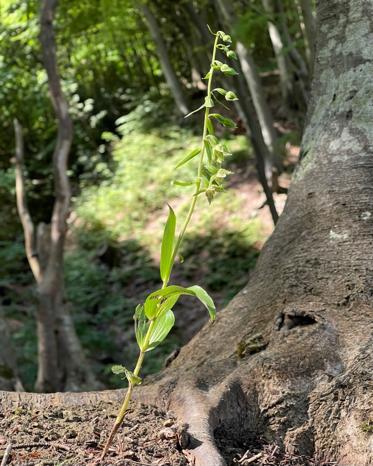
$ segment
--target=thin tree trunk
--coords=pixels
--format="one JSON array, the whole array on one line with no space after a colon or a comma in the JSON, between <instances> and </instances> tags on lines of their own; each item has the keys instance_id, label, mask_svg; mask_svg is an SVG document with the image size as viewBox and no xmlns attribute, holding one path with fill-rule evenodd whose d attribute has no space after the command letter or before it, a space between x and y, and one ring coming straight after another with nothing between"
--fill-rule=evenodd
<instances>
[{"instance_id":1,"label":"thin tree trunk","mask_svg":"<svg viewBox=\"0 0 373 466\"><path fill-rule=\"evenodd\" d=\"M312 10L311 0L299 0L301 8L304 24L305 34L307 39L308 45L310 52L310 57L311 73L313 68L315 48L315 40L316 32L315 21Z\"/></svg>"},{"instance_id":2,"label":"thin tree trunk","mask_svg":"<svg viewBox=\"0 0 373 466\"><path fill-rule=\"evenodd\" d=\"M282 0L268 0L274 2L275 7L275 11L279 20L279 24L282 36L290 58L293 62L298 72L300 78L307 84L308 78L309 78L307 68L303 58L296 48L288 30L286 14L283 5Z\"/></svg>"},{"instance_id":3,"label":"thin tree trunk","mask_svg":"<svg viewBox=\"0 0 373 466\"><path fill-rule=\"evenodd\" d=\"M279 31L275 22L271 19L274 15L273 7L270 0L262 0L263 6L268 17L267 25L270 38L276 59L279 72L281 90L284 102L288 104L291 98L293 91L292 73L287 56L285 52L285 47Z\"/></svg>"},{"instance_id":4,"label":"thin tree trunk","mask_svg":"<svg viewBox=\"0 0 373 466\"><path fill-rule=\"evenodd\" d=\"M67 165L73 134L72 121L69 114L67 102L63 94L58 73L53 23L57 0L43 0L40 19L41 23L40 38L44 63L47 74L50 94L58 124L58 132L53 157L53 167L55 190L55 198L50 227L40 223L36 231L27 206L23 169L24 149L22 129L18 121L14 121L16 142L16 189L17 205L24 232L26 254L37 285L38 303L36 315L38 342L38 371L36 385L36 391L52 391L83 387L94 387L96 384L86 361L76 333L63 302L64 288L63 266L64 246L67 229L67 219L70 203L70 188L67 173Z\"/></svg>"},{"instance_id":5,"label":"thin tree trunk","mask_svg":"<svg viewBox=\"0 0 373 466\"><path fill-rule=\"evenodd\" d=\"M247 92L245 82L240 74L236 79L236 84L235 89L240 101L235 101L235 104L237 111L245 125L248 138L252 146L256 160L256 165L259 181L262 186L271 215L275 226L279 218L275 204L271 187L273 171L269 152L263 138L260 125L257 119L254 107L251 101L247 97Z\"/></svg>"},{"instance_id":6,"label":"thin tree trunk","mask_svg":"<svg viewBox=\"0 0 373 466\"><path fill-rule=\"evenodd\" d=\"M282 172L281 161L276 153L277 147L277 138L271 111L268 105L256 65L250 53L241 41L237 41L236 46L236 51L240 62L241 68L249 90L260 125L264 141L267 146L272 162L273 166L278 172ZM225 22L231 27L234 17L231 6L226 0L218 0L218 5Z\"/></svg>"},{"instance_id":7,"label":"thin tree trunk","mask_svg":"<svg viewBox=\"0 0 373 466\"><path fill-rule=\"evenodd\" d=\"M166 80L179 111L182 115L186 115L189 111L187 102L182 88L170 61L166 45L163 39L161 31L154 15L150 8L145 4L140 3L139 8L146 20L150 32L156 45L161 66Z\"/></svg>"}]
</instances>

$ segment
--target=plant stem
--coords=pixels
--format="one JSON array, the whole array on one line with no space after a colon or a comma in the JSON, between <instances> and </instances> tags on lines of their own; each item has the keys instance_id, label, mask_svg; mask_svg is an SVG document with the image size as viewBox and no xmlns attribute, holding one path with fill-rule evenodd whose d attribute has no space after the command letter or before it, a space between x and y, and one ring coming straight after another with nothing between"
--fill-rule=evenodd
<instances>
[{"instance_id":1,"label":"plant stem","mask_svg":"<svg viewBox=\"0 0 373 466\"><path fill-rule=\"evenodd\" d=\"M204 123L200 154L197 174L196 185L191 204L187 215L175 246L172 257L171 262L170 270L172 270L177 254L179 250L186 231L192 217L196 205L198 194L200 190L201 182L201 176L205 151L205 139L207 135L207 128L209 117L210 108L206 106L205 110ZM214 45L210 69L210 75L208 80L207 93L207 98L211 97L211 93L212 81L214 71L213 66L215 60L217 47L219 37L220 36L216 35Z\"/></svg>"},{"instance_id":2,"label":"plant stem","mask_svg":"<svg viewBox=\"0 0 373 466\"><path fill-rule=\"evenodd\" d=\"M202 136L201 149L199 160L196 183L195 189L187 216L182 227L172 255L169 276L163 281L162 288L167 287L171 273L177 254L179 250L186 231L194 212L201 185L201 176L205 151L205 139L207 135L207 131L210 108L206 106L205 111L203 132ZM101 460L104 459L117 431L122 423L129 405L134 387L130 381L129 385L121 407L101 456ZM155 324L155 320L152 320L146 334L143 346L144 350L140 351L135 368L133 372L135 376L138 376L141 369L145 354L147 348L150 340L153 328ZM216 33L210 69L210 75L208 80L207 93L207 100L210 100L211 96L212 79L214 71L213 67L216 55L217 46L219 37Z\"/></svg>"}]
</instances>

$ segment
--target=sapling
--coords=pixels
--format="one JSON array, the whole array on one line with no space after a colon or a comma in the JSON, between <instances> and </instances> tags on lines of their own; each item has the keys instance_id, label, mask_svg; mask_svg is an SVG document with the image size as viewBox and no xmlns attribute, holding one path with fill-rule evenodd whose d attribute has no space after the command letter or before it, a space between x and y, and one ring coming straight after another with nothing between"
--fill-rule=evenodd
<instances>
[{"instance_id":1,"label":"sapling","mask_svg":"<svg viewBox=\"0 0 373 466\"><path fill-rule=\"evenodd\" d=\"M123 376L128 382L128 388L123 402L103 451L101 459L105 457L116 433L122 423L129 405L134 387L141 384L140 372L146 353L152 350L164 341L175 323L174 307L181 295L189 295L198 298L207 309L211 321L215 321L216 309L212 299L204 289L197 285L190 286L186 288L175 284L169 284L173 267L189 224L193 215L198 199L203 193L211 204L216 193L223 190L223 179L232 172L221 167L225 158L231 155L226 145L219 141L215 133L214 123L218 123L225 127L234 128L236 124L230 119L212 111L213 107L223 98L227 101L238 100L234 92L220 88L212 88L214 72L220 72L227 76L237 75L236 71L227 64L216 59L218 50L229 58L236 59L234 51L230 50L231 37L222 31L214 33L210 30L215 38L213 48L210 69L205 78L207 82L207 93L203 104L187 116L200 111L204 109L204 117L203 130L200 147L193 149L174 167L179 168L198 156L198 167L195 179L191 181L175 181L175 184L182 186L194 186L194 190L187 215L177 236L176 231L177 218L170 205L167 221L164 230L161 246L160 268L161 288L149 294L143 303L137 306L134 315L136 340L139 348L139 353L136 365L133 371L121 365L113 366L112 371L116 374Z\"/></svg>"}]
</instances>

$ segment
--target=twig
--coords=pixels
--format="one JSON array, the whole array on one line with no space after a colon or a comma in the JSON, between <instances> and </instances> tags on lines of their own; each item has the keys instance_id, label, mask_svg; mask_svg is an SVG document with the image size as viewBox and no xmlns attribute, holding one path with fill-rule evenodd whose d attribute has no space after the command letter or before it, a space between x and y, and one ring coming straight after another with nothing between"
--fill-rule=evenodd
<instances>
[{"instance_id":1,"label":"twig","mask_svg":"<svg viewBox=\"0 0 373 466\"><path fill-rule=\"evenodd\" d=\"M12 449L12 445L13 444L9 443L6 448L1 464L1 466L5 466L6 465Z\"/></svg>"},{"instance_id":2,"label":"twig","mask_svg":"<svg viewBox=\"0 0 373 466\"><path fill-rule=\"evenodd\" d=\"M53 447L67 451L70 451L70 447L65 445L59 444L47 443L43 442L45 443L32 443L13 445L12 444L11 449L16 449L37 448L48 448ZM0 466L3 466L2 463ZM7 450L9 446L10 445L8 445ZM6 449L5 452L6 454Z\"/></svg>"},{"instance_id":3,"label":"twig","mask_svg":"<svg viewBox=\"0 0 373 466\"><path fill-rule=\"evenodd\" d=\"M240 460L236 461L240 464L244 464L247 465L252 463L263 456L263 453L261 452L249 458L248 457L249 449L243 456Z\"/></svg>"}]
</instances>

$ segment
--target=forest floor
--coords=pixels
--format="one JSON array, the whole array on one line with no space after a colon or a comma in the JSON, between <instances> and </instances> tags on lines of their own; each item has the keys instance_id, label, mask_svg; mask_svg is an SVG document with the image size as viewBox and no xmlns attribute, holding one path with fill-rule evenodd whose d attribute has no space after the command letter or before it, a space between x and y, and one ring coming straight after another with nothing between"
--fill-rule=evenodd
<instances>
[{"instance_id":1,"label":"forest floor","mask_svg":"<svg viewBox=\"0 0 373 466\"><path fill-rule=\"evenodd\" d=\"M100 453L116 416L117 407L115 403L102 402L95 406L79 406L72 408L63 408L57 407L49 410L21 408L2 410L0 417L0 458L3 458L2 466L142 466L186 466L190 464L181 449L179 440L184 433L183 426L178 425L173 414L151 406L133 403L104 461L99 463ZM229 466L333 466L330 462L316 462L309 458L285 454L279 447L260 438L251 438L249 434L241 443L232 443L229 433L217 429L215 436L217 445ZM12 445L9 455L3 460L8 444Z\"/></svg>"},{"instance_id":2,"label":"forest floor","mask_svg":"<svg viewBox=\"0 0 373 466\"><path fill-rule=\"evenodd\" d=\"M16 407L3 405L0 414L0 454L1 466L183 466L192 465L189 454L185 456L181 446L188 440L187 426L178 424L174 414L152 406L133 401L104 461L99 461L102 450L117 414L118 403L115 399L87 405L82 394L82 403L74 406L60 406L57 401L54 406L44 410L41 405L35 404L33 408L20 404ZM221 427L214 431L216 445L229 466L332 466L336 463L325 461L317 461L307 457L287 454L279 446L249 432L245 432L238 436L236 432L228 431ZM118 401L123 395L122 391L116 391Z\"/></svg>"}]
</instances>

